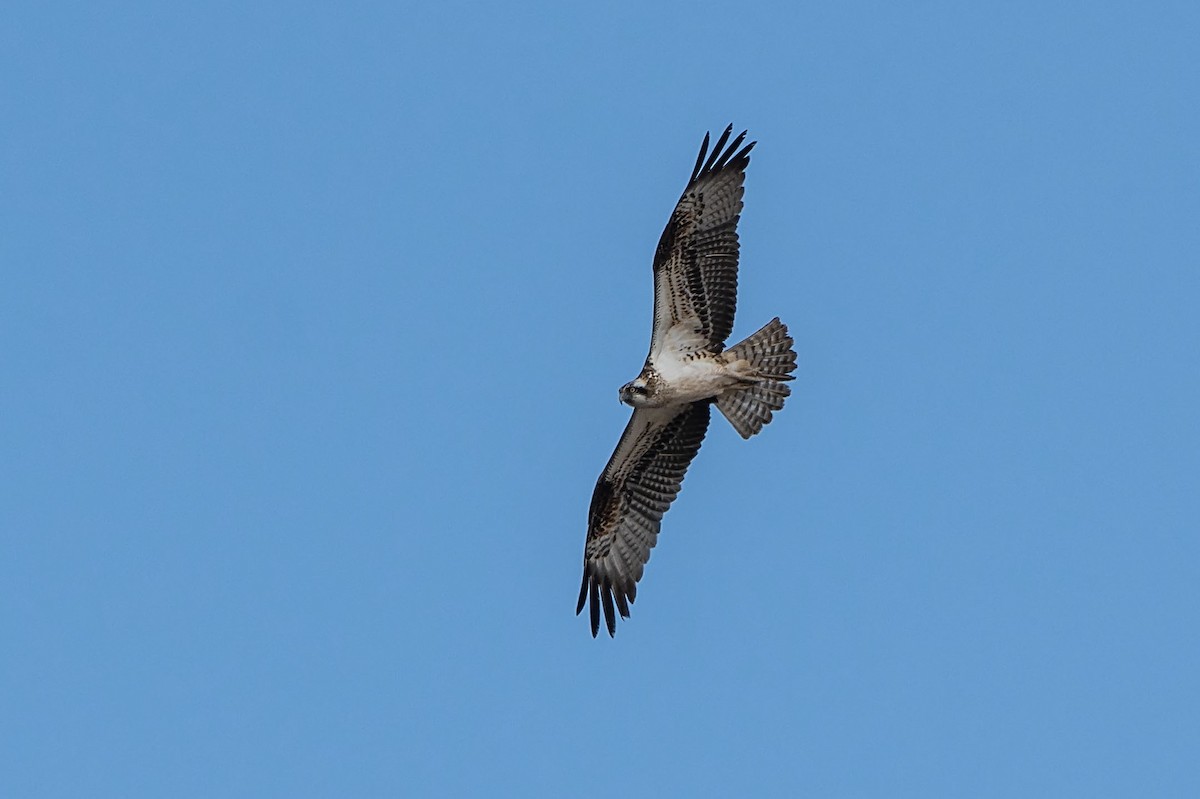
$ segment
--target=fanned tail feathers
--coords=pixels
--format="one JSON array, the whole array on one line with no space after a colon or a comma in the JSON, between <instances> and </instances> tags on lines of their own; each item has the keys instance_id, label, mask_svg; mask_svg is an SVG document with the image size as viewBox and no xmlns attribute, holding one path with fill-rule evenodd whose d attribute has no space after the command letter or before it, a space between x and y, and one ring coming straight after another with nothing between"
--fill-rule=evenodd
<instances>
[{"instance_id":1,"label":"fanned tail feathers","mask_svg":"<svg viewBox=\"0 0 1200 799\"><path fill-rule=\"evenodd\" d=\"M716 399L717 407L741 436L747 439L758 432L771 421L773 412L781 409L790 390L785 382L793 379L791 373L796 369L796 354L792 347L793 341L785 325L776 317L759 330L740 343L726 350L724 354L730 364L740 360L747 362L751 367L744 387L728 390Z\"/></svg>"}]
</instances>

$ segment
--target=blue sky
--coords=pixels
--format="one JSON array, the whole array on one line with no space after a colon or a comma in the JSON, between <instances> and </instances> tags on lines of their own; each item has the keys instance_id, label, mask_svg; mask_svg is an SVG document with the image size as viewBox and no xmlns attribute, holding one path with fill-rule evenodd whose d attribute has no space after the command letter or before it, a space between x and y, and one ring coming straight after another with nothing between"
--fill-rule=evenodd
<instances>
[{"instance_id":1,"label":"blue sky","mask_svg":"<svg viewBox=\"0 0 1200 799\"><path fill-rule=\"evenodd\" d=\"M995 4L446 4L18 4L0 30L0 269L0 543L1 794L7 797L520 795L525 796L1179 796L1200 794L1200 319L1199 11L1193 3ZM628 417L615 390L638 372L649 340L652 250L705 133L732 122L758 139L747 181L737 339L779 314L795 333L800 364L788 408L750 443L715 418L616 640L594 640L574 611L589 494Z\"/></svg>"}]
</instances>

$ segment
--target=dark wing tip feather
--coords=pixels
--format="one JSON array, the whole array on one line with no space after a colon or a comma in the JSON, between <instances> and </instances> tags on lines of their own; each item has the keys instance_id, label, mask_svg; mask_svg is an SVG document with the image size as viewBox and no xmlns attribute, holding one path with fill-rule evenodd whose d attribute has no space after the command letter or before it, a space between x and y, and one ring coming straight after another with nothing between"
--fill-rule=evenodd
<instances>
[{"instance_id":1,"label":"dark wing tip feather","mask_svg":"<svg viewBox=\"0 0 1200 799\"><path fill-rule=\"evenodd\" d=\"M615 637L616 621L616 613L614 608L613 593L613 588L610 581L606 580L601 588L601 595L603 606L604 616L608 632L611 637Z\"/></svg>"},{"instance_id":2,"label":"dark wing tip feather","mask_svg":"<svg viewBox=\"0 0 1200 799\"><path fill-rule=\"evenodd\" d=\"M599 629L599 613L600 609L599 592L599 586L597 581L593 579L590 582L590 587L589 610L591 631L594 638L597 637Z\"/></svg>"},{"instance_id":3,"label":"dark wing tip feather","mask_svg":"<svg viewBox=\"0 0 1200 799\"><path fill-rule=\"evenodd\" d=\"M617 609L622 618L628 619L630 614L629 608L625 592L619 590L614 593Z\"/></svg>"},{"instance_id":4,"label":"dark wing tip feather","mask_svg":"<svg viewBox=\"0 0 1200 799\"><path fill-rule=\"evenodd\" d=\"M728 138L732 135L733 125L729 124L724 130L714 146L709 152L710 134L706 133L699 152L689 183L694 182L702 176L720 171L726 168L743 169L748 165L750 152L757 142L753 141L741 147L749 131L744 130L730 142Z\"/></svg>"},{"instance_id":5,"label":"dark wing tip feather","mask_svg":"<svg viewBox=\"0 0 1200 799\"><path fill-rule=\"evenodd\" d=\"M611 637L615 637L617 616L628 620L630 614L629 604L634 601L636 594L636 584L631 583L627 586L614 585L611 578L602 576L585 565L585 569L576 610L576 616L581 613L585 605L588 605L590 626L593 637L597 637L600 629L601 609L606 629Z\"/></svg>"},{"instance_id":6,"label":"dark wing tip feather","mask_svg":"<svg viewBox=\"0 0 1200 799\"><path fill-rule=\"evenodd\" d=\"M578 616L581 612L585 604L587 597L589 582L589 578L585 567L585 572L583 578L577 604L576 615Z\"/></svg>"},{"instance_id":7,"label":"dark wing tip feather","mask_svg":"<svg viewBox=\"0 0 1200 799\"><path fill-rule=\"evenodd\" d=\"M688 182L694 181L700 173L702 165L706 156L710 140L709 134L707 131L698 154L691 177Z\"/></svg>"},{"instance_id":8,"label":"dark wing tip feather","mask_svg":"<svg viewBox=\"0 0 1200 799\"><path fill-rule=\"evenodd\" d=\"M711 152L702 172L707 173L713 170L714 166L722 156L726 144L732 132L732 124L730 124L723 132L714 146Z\"/></svg>"}]
</instances>

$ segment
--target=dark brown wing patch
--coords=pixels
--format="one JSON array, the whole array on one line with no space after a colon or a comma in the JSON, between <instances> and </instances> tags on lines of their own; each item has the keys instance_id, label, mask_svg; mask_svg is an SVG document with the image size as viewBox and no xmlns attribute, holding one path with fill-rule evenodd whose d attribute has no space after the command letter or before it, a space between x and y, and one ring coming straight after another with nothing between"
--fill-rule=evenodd
<instances>
[{"instance_id":1,"label":"dark brown wing patch","mask_svg":"<svg viewBox=\"0 0 1200 799\"><path fill-rule=\"evenodd\" d=\"M617 613L627 619L630 605L636 597L636 587L656 541L663 515L677 496L686 471L704 439L710 416L710 401L702 401L684 407L659 410L637 409L634 413L613 456L597 482L589 511L589 528L585 547L583 579L577 605L577 615L588 603L592 635L598 635L601 609L610 635L615 635Z\"/></svg>"}]
</instances>

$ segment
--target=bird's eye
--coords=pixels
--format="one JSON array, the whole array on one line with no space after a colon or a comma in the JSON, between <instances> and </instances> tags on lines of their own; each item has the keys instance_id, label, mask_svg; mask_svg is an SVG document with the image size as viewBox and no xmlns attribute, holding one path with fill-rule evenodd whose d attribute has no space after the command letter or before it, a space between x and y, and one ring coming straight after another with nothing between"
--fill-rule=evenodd
<instances>
[{"instance_id":1,"label":"bird's eye","mask_svg":"<svg viewBox=\"0 0 1200 799\"><path fill-rule=\"evenodd\" d=\"M636 385L631 386L632 391L636 393L642 394L646 393L646 388L643 386L634 384Z\"/></svg>"}]
</instances>

